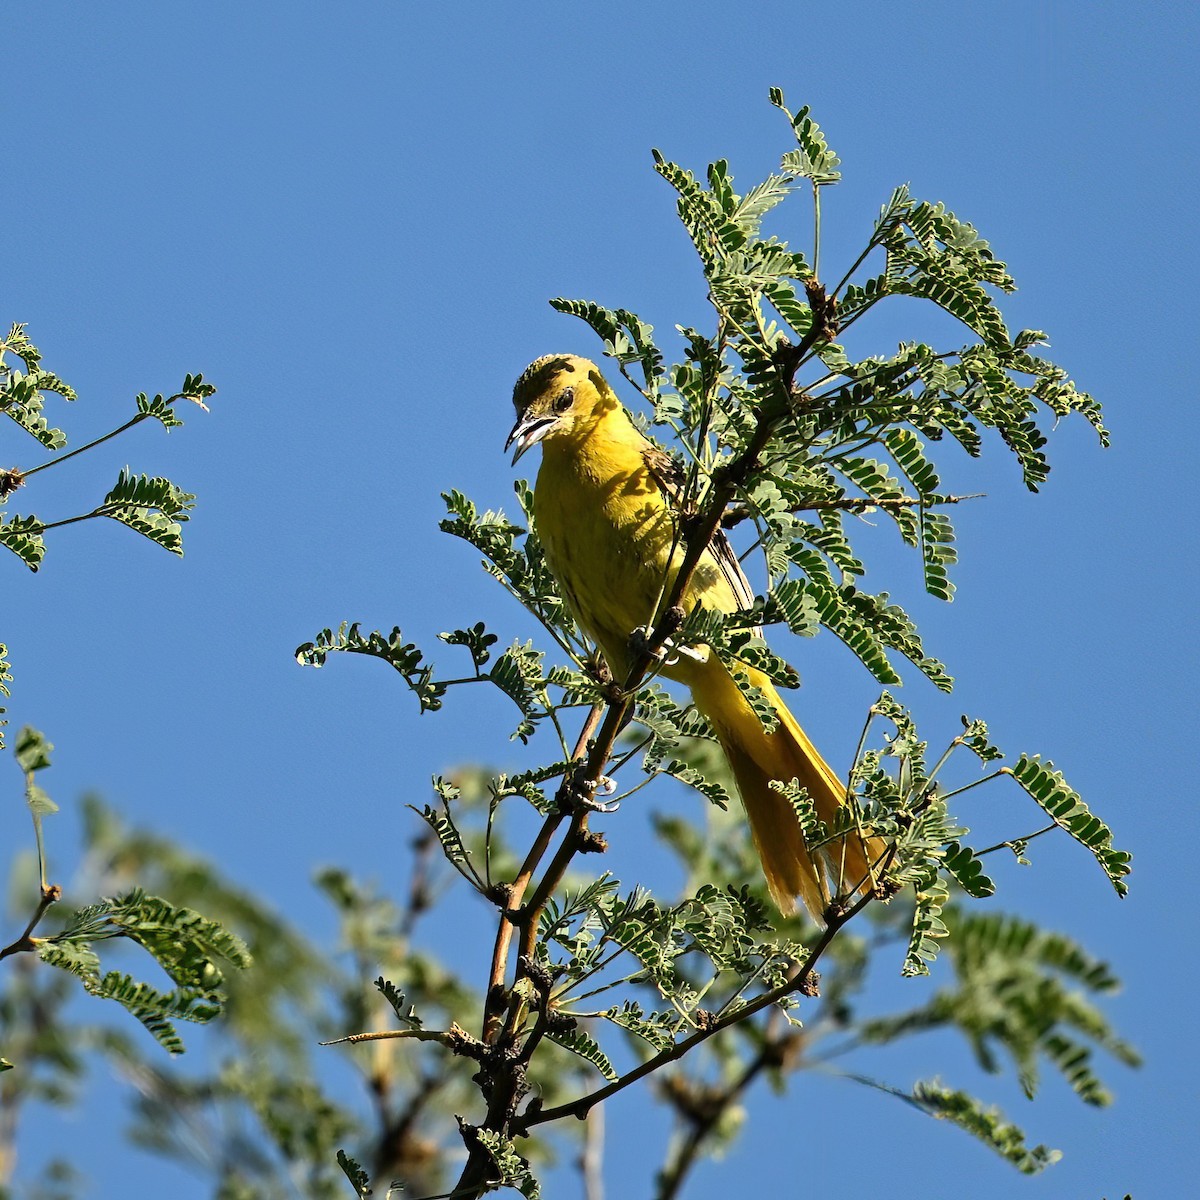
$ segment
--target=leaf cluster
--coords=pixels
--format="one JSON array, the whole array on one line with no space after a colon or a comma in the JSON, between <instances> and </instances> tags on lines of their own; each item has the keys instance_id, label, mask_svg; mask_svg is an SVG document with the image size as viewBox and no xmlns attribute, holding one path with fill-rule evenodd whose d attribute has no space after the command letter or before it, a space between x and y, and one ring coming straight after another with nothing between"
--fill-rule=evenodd
<instances>
[{"instance_id":1,"label":"leaf cluster","mask_svg":"<svg viewBox=\"0 0 1200 1200\"><path fill-rule=\"evenodd\" d=\"M217 923L193 911L135 889L123 895L104 899L71 914L61 932L36 940L36 952L41 961L76 975L91 995L116 1001L135 1017L170 1054L180 1054L185 1049L173 1023L176 1019L205 1024L220 1015L226 998L221 960L241 970L251 965L250 953L240 939ZM102 973L96 943L122 937L138 944L151 955L176 986L167 993L117 970Z\"/></svg>"},{"instance_id":2,"label":"leaf cluster","mask_svg":"<svg viewBox=\"0 0 1200 1200\"><path fill-rule=\"evenodd\" d=\"M206 1024L222 1012L226 997L224 964L245 970L252 960L244 943L220 924L134 886L122 894L83 906L69 915L57 933L35 936L34 930L63 894L60 886L48 883L42 819L58 811L58 807L36 780L51 764L53 745L37 730L25 726L14 741L14 756L25 778L26 801L32 817L36 841L40 902L24 933L0 951L0 959L22 952L34 952L41 961L78 977L89 994L121 1004L173 1055L185 1049L173 1023L177 1019ZM102 972L98 944L122 938L146 950L175 986L166 992L120 971Z\"/></svg>"},{"instance_id":3,"label":"leaf cluster","mask_svg":"<svg viewBox=\"0 0 1200 1200\"><path fill-rule=\"evenodd\" d=\"M0 506L34 477L129 430L146 419L156 420L168 431L183 424L178 403L186 400L207 411L207 401L217 390L200 375L187 374L179 390L171 396L138 394L134 399L134 414L115 429L75 449L67 451L67 433L50 425L45 414L46 397L52 394L69 403L78 399L75 391L55 374L41 367L41 353L30 340L24 325L14 324L0 343L0 414L6 415L52 455L29 467L13 467L0 470ZM97 517L107 517L117 520L168 551L182 555L181 523L186 520L195 498L165 478L137 475L125 467L105 497L88 512L47 520L33 514L0 514L0 543L36 572L45 556L45 531ZM6 362L6 355L21 362L25 371Z\"/></svg>"},{"instance_id":4,"label":"leaf cluster","mask_svg":"<svg viewBox=\"0 0 1200 1200\"><path fill-rule=\"evenodd\" d=\"M142 907L123 903L136 897L134 879L175 900L179 910L203 911L225 928L236 928L255 962L244 970L228 972L215 953L209 959L223 974L223 1014L206 1031L205 1054L185 1072L98 1004L68 1018L73 982L66 971L41 969L31 954L22 960L37 968L0 975L0 1047L17 1068L6 1077L13 1118L35 1100L64 1107L77 1100L76 1083L97 1057L137 1084L129 1099L129 1134L134 1144L208 1177L214 1194L265 1200L284 1194L336 1200L347 1186L334 1155L341 1146L376 1179L397 1180L414 1196L443 1190L453 1159L453 1112L466 1109L473 1089L466 1077L445 1070L445 1051L436 1044L382 1042L336 1050L316 1046L355 1029L395 1022L408 1029L463 1020L479 1006L479 995L461 978L454 960L413 939L418 925L449 881L431 839L417 839L407 863L408 894L393 900L345 869L325 868L316 881L335 917L335 937L318 941L252 891L233 883L214 865L165 837L128 826L94 797L84 805L85 845L77 889L102 888L118 897L109 911L85 905L70 923L116 953L140 938L152 943L168 928L156 903L142 890ZM570 1054L551 1047L560 1057L559 1074L568 1080ZM561 1085L551 1086L550 1099L563 1098ZM0 1159L6 1152L6 1132L0 1129ZM345 1059L331 1073L329 1055Z\"/></svg>"}]
</instances>

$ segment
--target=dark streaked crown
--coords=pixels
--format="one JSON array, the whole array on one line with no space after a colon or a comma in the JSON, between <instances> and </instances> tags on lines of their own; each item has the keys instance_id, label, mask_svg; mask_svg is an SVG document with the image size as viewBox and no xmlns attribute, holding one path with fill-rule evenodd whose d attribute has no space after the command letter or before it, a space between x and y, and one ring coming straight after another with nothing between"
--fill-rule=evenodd
<instances>
[{"instance_id":1,"label":"dark streaked crown","mask_svg":"<svg viewBox=\"0 0 1200 1200\"><path fill-rule=\"evenodd\" d=\"M559 354L551 354L539 358L529 365L517 380L513 393L513 403L518 415L523 414L533 400L544 394L556 375L561 372L575 373L576 368L573 355Z\"/></svg>"}]
</instances>

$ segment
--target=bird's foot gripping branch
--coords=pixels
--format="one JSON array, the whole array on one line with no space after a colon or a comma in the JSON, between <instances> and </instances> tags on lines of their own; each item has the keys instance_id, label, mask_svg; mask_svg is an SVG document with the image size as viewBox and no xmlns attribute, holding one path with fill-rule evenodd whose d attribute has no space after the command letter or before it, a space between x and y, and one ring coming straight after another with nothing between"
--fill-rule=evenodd
<instances>
[{"instance_id":1,"label":"bird's foot gripping branch","mask_svg":"<svg viewBox=\"0 0 1200 1200\"><path fill-rule=\"evenodd\" d=\"M444 1033L450 1054L471 1058L480 1110L461 1119L468 1160L451 1195L468 1197L505 1185L532 1196L543 1137L570 1116L594 1139L597 1105L652 1074L680 1127L658 1175L658 1197L674 1197L701 1156L732 1136L730 1116L753 1081L848 1060L847 1077L882 1087L862 1069L871 1047L935 1027L959 1030L990 1070L1004 1048L1032 1095L1041 1064L1059 1068L1085 1102L1108 1101L1090 1060L1092 1045L1135 1062L1088 995L1114 987L1112 975L1069 939L969 902L995 893L987 856L1025 853L1033 837L1063 832L1092 854L1119 895L1130 860L1052 765L1028 754L1006 761L980 721L967 719L934 757L909 714L886 690L835 754L844 776L827 765L778 694L799 679L762 637L768 626L805 638L828 630L887 688L901 684L900 661L946 692L953 681L891 596L862 589L867 567L851 544L844 517L877 511L916 554L925 590L948 601L955 553L950 511L964 498L944 490L929 446L952 443L971 456L1006 447L1035 491L1050 471L1039 421L1080 413L1106 441L1098 405L1034 349L1045 335L1007 330L995 301L1014 284L977 231L945 209L896 189L843 274L820 275L820 205L840 165L805 108L793 115L773 90L795 140L776 173L740 194L723 160L702 179L655 155L702 265L713 316L708 332L680 326L682 357L670 367L649 326L630 311L560 299L553 306L588 323L627 384L632 413L591 361L566 354L538 359L516 383L515 456L541 448L537 487L516 483L521 523L449 491L443 529L479 550L485 570L542 625L549 650L517 640L500 654L483 621L440 635L471 658L468 674L444 678L403 635L327 629L297 654L317 666L334 650L369 654L389 662L429 710L441 709L450 688L483 682L501 689L520 711L513 737L544 751L516 775L473 771L434 780L435 799L421 810L454 870L493 908L495 928L478 1037L468 1055ZM651 814L653 834L678 858L687 882L673 901L595 869L608 840L643 836L647 807L621 803L669 776L713 802L706 822ZM939 348L915 340L855 357L840 343L870 310L896 296L918 297L959 319L966 344ZM967 1093L929 1081L889 1092L974 1134L1028 1173L1055 1156ZM941 947L947 960L934 1000L869 1020L858 1012L868 959L891 961L904 976L925 975ZM761 231L770 213L796 191L808 194L815 218L810 256ZM1010 784L1003 836L971 841L978 786ZM507 813L523 802L541 818L523 854L506 845ZM575 1055L598 1078L575 1087L564 1056ZM749 820L751 837L733 814L736 794ZM590 825L623 806L601 835Z\"/></svg>"}]
</instances>

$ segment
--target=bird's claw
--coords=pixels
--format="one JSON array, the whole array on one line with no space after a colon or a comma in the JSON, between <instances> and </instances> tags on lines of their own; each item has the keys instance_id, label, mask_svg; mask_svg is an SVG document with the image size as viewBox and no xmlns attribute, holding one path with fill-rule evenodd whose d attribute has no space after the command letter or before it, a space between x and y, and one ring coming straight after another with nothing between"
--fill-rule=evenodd
<instances>
[{"instance_id":1,"label":"bird's claw","mask_svg":"<svg viewBox=\"0 0 1200 1200\"><path fill-rule=\"evenodd\" d=\"M650 626L644 625L633 630L629 635L628 642L630 649L636 654L644 653L658 661L662 661L664 657L663 649L651 649L650 643L652 630Z\"/></svg>"},{"instance_id":2,"label":"bird's claw","mask_svg":"<svg viewBox=\"0 0 1200 1200\"><path fill-rule=\"evenodd\" d=\"M615 813L619 810L621 802L617 800L610 802L602 802L592 799L584 799L581 802L584 808L596 812L604 814L611 814Z\"/></svg>"},{"instance_id":3,"label":"bird's claw","mask_svg":"<svg viewBox=\"0 0 1200 1200\"><path fill-rule=\"evenodd\" d=\"M701 663L706 661L706 654L691 647L677 646L671 637L664 639L658 649L651 649L651 630L649 626L641 626L630 633L629 644L635 653L646 653L653 659L667 666L675 665L682 656Z\"/></svg>"},{"instance_id":4,"label":"bird's claw","mask_svg":"<svg viewBox=\"0 0 1200 1200\"><path fill-rule=\"evenodd\" d=\"M586 789L580 797L581 806L591 811L607 814L615 813L620 807L620 800L607 803L596 799L596 795L611 795L616 789L617 785L615 780L606 776L600 776L592 787Z\"/></svg>"}]
</instances>

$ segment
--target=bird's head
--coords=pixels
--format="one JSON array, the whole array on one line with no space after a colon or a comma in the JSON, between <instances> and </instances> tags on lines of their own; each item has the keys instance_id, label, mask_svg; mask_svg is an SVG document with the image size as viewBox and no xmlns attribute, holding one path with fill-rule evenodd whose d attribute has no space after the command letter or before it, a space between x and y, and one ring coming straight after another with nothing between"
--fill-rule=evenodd
<instances>
[{"instance_id":1,"label":"bird's head","mask_svg":"<svg viewBox=\"0 0 1200 1200\"><path fill-rule=\"evenodd\" d=\"M538 442L584 437L609 412L619 409L619 401L593 362L571 355L549 355L536 360L521 375L514 388L513 399L517 419L504 448L515 447L513 463Z\"/></svg>"}]
</instances>

